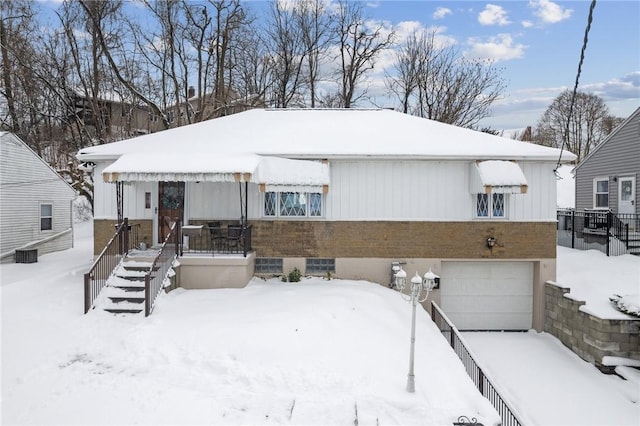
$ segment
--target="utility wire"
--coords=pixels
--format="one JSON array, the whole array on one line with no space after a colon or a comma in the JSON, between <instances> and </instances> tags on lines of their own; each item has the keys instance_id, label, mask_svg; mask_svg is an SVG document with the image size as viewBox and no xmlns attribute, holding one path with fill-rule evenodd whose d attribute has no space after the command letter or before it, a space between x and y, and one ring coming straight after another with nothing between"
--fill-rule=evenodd
<instances>
[{"instance_id":1,"label":"utility wire","mask_svg":"<svg viewBox=\"0 0 640 426\"><path fill-rule=\"evenodd\" d=\"M596 0L592 0L589 11L588 19L583 41L575 82L571 98L569 112L566 125L564 138L562 143L561 150L554 172L557 176L557 171L560 166L561 160L565 145L568 141L570 128L571 118L573 114L573 110L578 86L586 49L588 42L588 34L590 30L593 19L593 11L596 4Z\"/></svg>"}]
</instances>

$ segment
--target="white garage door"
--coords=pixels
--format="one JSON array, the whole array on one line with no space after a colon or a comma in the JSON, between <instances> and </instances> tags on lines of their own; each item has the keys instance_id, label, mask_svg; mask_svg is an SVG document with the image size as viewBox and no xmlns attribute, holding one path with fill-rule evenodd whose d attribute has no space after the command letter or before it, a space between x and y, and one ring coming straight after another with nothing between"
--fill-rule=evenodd
<instances>
[{"instance_id":1,"label":"white garage door","mask_svg":"<svg viewBox=\"0 0 640 426\"><path fill-rule=\"evenodd\" d=\"M441 287L441 307L457 328L461 330L529 330L532 325L533 279L533 264L529 262L442 262Z\"/></svg>"}]
</instances>

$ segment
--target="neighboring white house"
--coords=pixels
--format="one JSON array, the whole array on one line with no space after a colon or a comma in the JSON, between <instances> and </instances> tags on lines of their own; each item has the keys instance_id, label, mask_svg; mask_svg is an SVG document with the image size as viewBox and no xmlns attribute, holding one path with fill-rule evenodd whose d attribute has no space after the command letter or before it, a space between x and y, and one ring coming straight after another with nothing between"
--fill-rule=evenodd
<instances>
[{"instance_id":1,"label":"neighboring white house","mask_svg":"<svg viewBox=\"0 0 640 426\"><path fill-rule=\"evenodd\" d=\"M36 260L38 255L71 248L73 244L72 202L77 194L66 181L20 139L12 133L0 132L0 254L2 262L24 261L29 262ZM18 259L16 259L16 249L23 250L18 252Z\"/></svg>"},{"instance_id":2,"label":"neighboring white house","mask_svg":"<svg viewBox=\"0 0 640 426\"><path fill-rule=\"evenodd\" d=\"M94 251L97 255L113 233L119 205L130 222L139 224L148 242L157 242L164 236L163 223L175 217L190 225L241 220L251 226L251 251L246 260L250 273L288 274L295 266L305 273L326 274L348 279L365 279L387 285L391 282L391 262L402 262L409 275L431 269L441 277L440 288L431 294L461 329L544 329L544 282L555 279L556 245L556 179L554 173L560 150L494 136L388 110L265 110L259 109L110 144L82 149L77 156L81 161L95 163ZM219 256L198 257L185 255L181 260L181 285L186 288L205 288L243 285L224 273L213 273L206 264L225 259ZM565 151L561 162L574 161L576 156Z\"/></svg>"}]
</instances>

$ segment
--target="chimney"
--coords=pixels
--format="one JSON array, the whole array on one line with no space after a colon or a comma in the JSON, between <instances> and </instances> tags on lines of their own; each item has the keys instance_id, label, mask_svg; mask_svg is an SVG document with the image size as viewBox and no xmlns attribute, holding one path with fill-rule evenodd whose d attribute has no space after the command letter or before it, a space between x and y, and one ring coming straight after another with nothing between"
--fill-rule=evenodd
<instances>
[{"instance_id":1,"label":"chimney","mask_svg":"<svg viewBox=\"0 0 640 426\"><path fill-rule=\"evenodd\" d=\"M193 86L189 86L188 89L188 97L189 99L194 97L195 95L195 88Z\"/></svg>"}]
</instances>

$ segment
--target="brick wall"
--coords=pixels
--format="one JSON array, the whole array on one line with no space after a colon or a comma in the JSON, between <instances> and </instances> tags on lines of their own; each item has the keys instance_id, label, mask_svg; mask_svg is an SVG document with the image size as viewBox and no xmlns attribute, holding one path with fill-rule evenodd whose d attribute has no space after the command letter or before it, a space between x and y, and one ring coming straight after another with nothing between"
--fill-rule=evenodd
<instances>
[{"instance_id":1,"label":"brick wall","mask_svg":"<svg viewBox=\"0 0 640 426\"><path fill-rule=\"evenodd\" d=\"M310 221L251 221L253 228L252 243L258 257L291 257L372 258L379 257L384 258L519 259L556 258L556 224L536 222L442 222L356 221L332 222ZM491 250L487 248L486 240L490 235L497 239L497 245Z\"/></svg>"},{"instance_id":2,"label":"brick wall","mask_svg":"<svg viewBox=\"0 0 640 426\"><path fill-rule=\"evenodd\" d=\"M105 246L115 233L117 221L115 220L94 219L94 255L99 255ZM153 222L150 220L132 220L128 223L132 225L139 225L140 227L138 231L139 241L144 242L148 245L153 245Z\"/></svg>"},{"instance_id":3,"label":"brick wall","mask_svg":"<svg viewBox=\"0 0 640 426\"><path fill-rule=\"evenodd\" d=\"M561 342L584 360L604 369L601 363L604 356L615 356L640 360L640 319L618 320L612 320L602 319L578 310L585 302L571 299L563 296L571 290L547 281L545 288L545 331L558 338Z\"/></svg>"}]
</instances>

